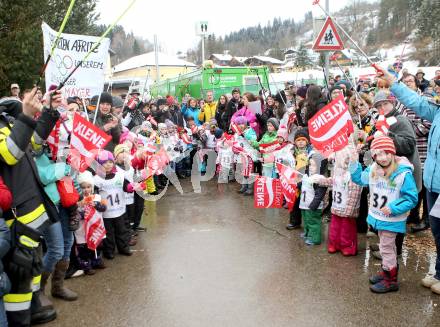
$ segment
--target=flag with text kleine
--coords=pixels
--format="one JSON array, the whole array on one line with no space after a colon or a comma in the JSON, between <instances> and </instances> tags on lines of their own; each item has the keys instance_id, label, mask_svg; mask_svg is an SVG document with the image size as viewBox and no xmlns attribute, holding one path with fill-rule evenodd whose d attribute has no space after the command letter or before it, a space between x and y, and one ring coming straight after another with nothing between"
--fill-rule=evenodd
<instances>
[{"instance_id":1,"label":"flag with text kleine","mask_svg":"<svg viewBox=\"0 0 440 327\"><path fill-rule=\"evenodd\" d=\"M84 172L88 168L95 158L99 150L104 148L111 139L111 136L107 134L78 114L75 114L73 121L73 126L70 143L70 151L69 162L72 167L80 172Z\"/></svg>"},{"instance_id":2,"label":"flag with text kleine","mask_svg":"<svg viewBox=\"0 0 440 327\"><path fill-rule=\"evenodd\" d=\"M254 208L282 208L283 200L282 202L283 197L280 180L267 177L263 176L258 176L254 184Z\"/></svg>"},{"instance_id":3,"label":"flag with text kleine","mask_svg":"<svg viewBox=\"0 0 440 327\"><path fill-rule=\"evenodd\" d=\"M87 246L90 250L96 250L99 245L106 235L106 231L103 220L102 215L98 212L96 210L93 206L89 205L86 208L84 220L86 238Z\"/></svg>"},{"instance_id":4,"label":"flag with text kleine","mask_svg":"<svg viewBox=\"0 0 440 327\"><path fill-rule=\"evenodd\" d=\"M297 194L297 184L296 179L299 174L299 172L290 167L286 166L281 163L276 163L276 166L279 173L280 181L283 194L288 206L289 211L292 211L294 206Z\"/></svg>"},{"instance_id":5,"label":"flag with text kleine","mask_svg":"<svg viewBox=\"0 0 440 327\"><path fill-rule=\"evenodd\" d=\"M348 110L348 106L345 102L342 93L339 97L329 103L311 118L308 123L309 134L312 145L325 156L328 157L329 154L342 149L349 143L349 137L354 131L354 129L351 116Z\"/></svg>"}]
</instances>

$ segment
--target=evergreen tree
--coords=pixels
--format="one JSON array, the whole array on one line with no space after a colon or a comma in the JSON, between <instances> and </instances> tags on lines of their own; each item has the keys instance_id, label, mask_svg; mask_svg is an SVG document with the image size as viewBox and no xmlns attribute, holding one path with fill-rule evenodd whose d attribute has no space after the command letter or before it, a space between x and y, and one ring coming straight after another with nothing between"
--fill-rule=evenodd
<instances>
[{"instance_id":1,"label":"evergreen tree","mask_svg":"<svg viewBox=\"0 0 440 327\"><path fill-rule=\"evenodd\" d=\"M299 46L296 54L295 63L296 66L302 69L305 69L314 65L308 53L307 49L303 43L302 42Z\"/></svg>"}]
</instances>

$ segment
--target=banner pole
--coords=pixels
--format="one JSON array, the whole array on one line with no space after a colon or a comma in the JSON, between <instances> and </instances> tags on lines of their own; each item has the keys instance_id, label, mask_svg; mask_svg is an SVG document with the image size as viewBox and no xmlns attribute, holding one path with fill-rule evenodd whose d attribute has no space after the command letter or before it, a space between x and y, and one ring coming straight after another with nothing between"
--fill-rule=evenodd
<instances>
[{"instance_id":1,"label":"banner pole","mask_svg":"<svg viewBox=\"0 0 440 327\"><path fill-rule=\"evenodd\" d=\"M71 0L70 4L60 27L55 40L52 46L51 51L46 60L40 71L40 74L38 79L35 85L38 87L42 79L42 77L53 54L62 32L63 32L66 24L71 14L74 5L76 0Z\"/></svg>"},{"instance_id":2,"label":"banner pole","mask_svg":"<svg viewBox=\"0 0 440 327\"><path fill-rule=\"evenodd\" d=\"M82 64L91 54L94 51L98 48L102 41L110 32L128 11L133 5L136 1L137 0L132 0L132 1L129 5L124 11L107 29L101 36L98 41L89 51L82 60L81 59L78 63L65 79L58 85L57 90L60 90L75 72Z\"/></svg>"}]
</instances>

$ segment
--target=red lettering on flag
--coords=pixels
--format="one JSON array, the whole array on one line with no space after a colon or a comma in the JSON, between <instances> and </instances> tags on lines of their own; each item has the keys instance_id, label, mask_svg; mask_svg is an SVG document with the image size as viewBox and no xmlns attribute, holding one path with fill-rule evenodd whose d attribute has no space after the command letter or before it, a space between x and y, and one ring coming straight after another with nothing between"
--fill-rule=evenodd
<instances>
[{"instance_id":1,"label":"red lettering on flag","mask_svg":"<svg viewBox=\"0 0 440 327\"><path fill-rule=\"evenodd\" d=\"M314 147L327 157L331 153L342 149L349 143L349 137L354 131L354 129L350 113L349 113L347 104L345 102L342 94L323 108L310 119L308 123L310 139Z\"/></svg>"}]
</instances>

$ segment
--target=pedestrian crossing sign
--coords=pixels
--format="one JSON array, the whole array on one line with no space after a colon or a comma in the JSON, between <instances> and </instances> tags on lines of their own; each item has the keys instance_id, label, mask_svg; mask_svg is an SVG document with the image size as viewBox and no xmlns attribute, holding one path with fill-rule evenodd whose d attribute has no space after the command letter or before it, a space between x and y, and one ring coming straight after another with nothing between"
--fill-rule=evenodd
<instances>
[{"instance_id":1,"label":"pedestrian crossing sign","mask_svg":"<svg viewBox=\"0 0 440 327\"><path fill-rule=\"evenodd\" d=\"M331 18L327 17L322 29L314 43L312 48L314 51L318 51L343 50L344 48L343 43Z\"/></svg>"}]
</instances>

